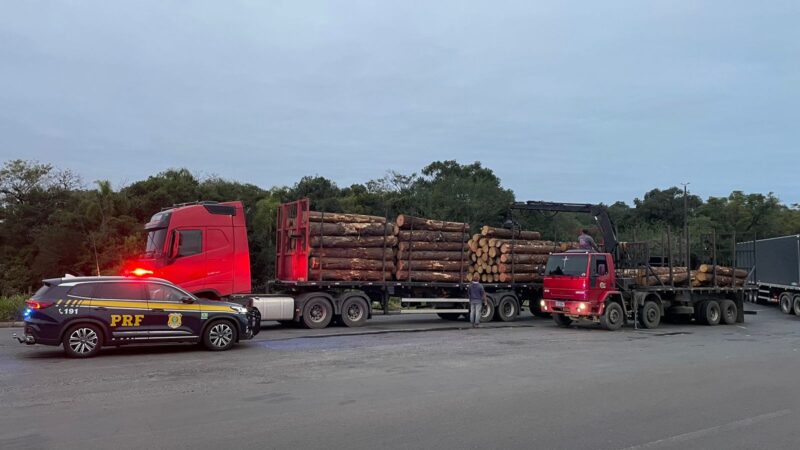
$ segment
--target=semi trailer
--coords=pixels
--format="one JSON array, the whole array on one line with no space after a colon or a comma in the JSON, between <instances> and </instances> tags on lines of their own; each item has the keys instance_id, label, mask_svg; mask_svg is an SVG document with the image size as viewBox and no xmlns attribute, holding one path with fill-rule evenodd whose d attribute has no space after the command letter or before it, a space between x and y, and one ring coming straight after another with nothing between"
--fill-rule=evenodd
<instances>
[{"instance_id":1,"label":"semi trailer","mask_svg":"<svg viewBox=\"0 0 800 450\"><path fill-rule=\"evenodd\" d=\"M749 272L748 281L757 287L757 301L765 303L777 303L783 313L800 315L800 235L789 235L780 237L747 241L737 243L737 258Z\"/></svg>"},{"instance_id":2,"label":"semi trailer","mask_svg":"<svg viewBox=\"0 0 800 450\"><path fill-rule=\"evenodd\" d=\"M350 327L362 326L375 314L436 314L443 319L456 320L469 313L464 282L429 282L392 280L389 276L379 281L335 281L315 280L309 274L310 240L309 199L303 199L279 205L276 235L276 278L270 281L264 293L252 292L251 269L244 208L241 202L198 202L175 205L156 213L145 226L147 234L146 251L142 256L126 265L123 273L142 276L154 276L169 280L199 297L226 300L257 308L263 321L278 321L284 323L300 323L310 328L324 328L336 320ZM481 320L514 321L526 303L537 315L542 291L542 282L511 282L507 283L483 283L489 300L483 307ZM399 311L390 311L389 298L400 298ZM462 261L462 274L466 269L468 261Z\"/></svg>"}]
</instances>

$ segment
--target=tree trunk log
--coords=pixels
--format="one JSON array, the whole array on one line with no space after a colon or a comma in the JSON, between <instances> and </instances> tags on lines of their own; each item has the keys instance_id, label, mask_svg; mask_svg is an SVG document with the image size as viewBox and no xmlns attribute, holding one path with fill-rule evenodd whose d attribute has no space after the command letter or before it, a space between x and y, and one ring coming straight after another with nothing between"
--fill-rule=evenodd
<instances>
[{"instance_id":1,"label":"tree trunk log","mask_svg":"<svg viewBox=\"0 0 800 450\"><path fill-rule=\"evenodd\" d=\"M669 267L651 267L650 269L644 268L639 269L642 276L650 276L654 273L657 275L669 275ZM680 273L687 273L687 268L682 266L673 267L673 274ZM652 272L649 270L652 269Z\"/></svg>"},{"instance_id":2,"label":"tree trunk log","mask_svg":"<svg viewBox=\"0 0 800 450\"><path fill-rule=\"evenodd\" d=\"M714 279L713 273L709 273L703 272L698 271L695 276L695 280L700 283L704 286L710 286L714 285L713 277ZM729 276L719 275L719 273L716 277L716 282L718 286L732 286L734 278ZM736 278L736 285L740 286L744 284L744 278Z\"/></svg>"},{"instance_id":3,"label":"tree trunk log","mask_svg":"<svg viewBox=\"0 0 800 450\"><path fill-rule=\"evenodd\" d=\"M716 270L718 275L727 276L729 277L734 275L738 278L746 278L748 274L747 270L741 269L734 269L730 267L722 266L717 266ZM714 265L708 264L702 264L699 268L699 272L712 274L714 270Z\"/></svg>"},{"instance_id":4,"label":"tree trunk log","mask_svg":"<svg viewBox=\"0 0 800 450\"><path fill-rule=\"evenodd\" d=\"M309 231L310 235L338 236L384 236L382 235L392 236L395 232L393 224L387 223L335 223L311 222L309 225Z\"/></svg>"},{"instance_id":5,"label":"tree trunk log","mask_svg":"<svg viewBox=\"0 0 800 450\"><path fill-rule=\"evenodd\" d=\"M472 261L469 253L465 252L451 251L412 251L410 255L412 260L427 260L450 261L461 261L468 262ZM409 258L409 252L405 251L402 251L397 253L397 259L400 261L407 261Z\"/></svg>"},{"instance_id":6,"label":"tree trunk log","mask_svg":"<svg viewBox=\"0 0 800 450\"><path fill-rule=\"evenodd\" d=\"M408 230L401 230L398 234L400 241L409 242L409 241L418 242L465 242L467 236L463 233L457 232L446 232L438 231L416 230L412 231Z\"/></svg>"},{"instance_id":7,"label":"tree trunk log","mask_svg":"<svg viewBox=\"0 0 800 450\"><path fill-rule=\"evenodd\" d=\"M534 231L527 231L517 230L513 231L509 229L492 227L488 226L483 226L481 230L481 235L489 237L504 238L509 239L513 237L520 239L531 240L537 240L541 239L541 233Z\"/></svg>"},{"instance_id":8,"label":"tree trunk log","mask_svg":"<svg viewBox=\"0 0 800 450\"><path fill-rule=\"evenodd\" d=\"M539 273L539 271L544 270L545 266L537 264L513 264L513 273ZM512 273L512 264L501 263L497 265L499 273Z\"/></svg>"},{"instance_id":9,"label":"tree trunk log","mask_svg":"<svg viewBox=\"0 0 800 450\"><path fill-rule=\"evenodd\" d=\"M537 273L514 273L513 278L511 273L499 273L499 282L505 283L514 282L541 282L544 278Z\"/></svg>"},{"instance_id":10,"label":"tree trunk log","mask_svg":"<svg viewBox=\"0 0 800 450\"><path fill-rule=\"evenodd\" d=\"M410 281L425 281L432 282L436 281L443 282L459 282L462 278L462 274L459 272L446 272L424 271L412 271ZM405 271L398 271L396 277L398 281L409 281L409 272ZM466 271L463 275L463 280L466 280Z\"/></svg>"},{"instance_id":11,"label":"tree trunk log","mask_svg":"<svg viewBox=\"0 0 800 450\"><path fill-rule=\"evenodd\" d=\"M521 263L534 264L546 264L549 255L527 254L513 255L513 259L511 254L504 254L500 256L500 263L512 263L517 264Z\"/></svg>"},{"instance_id":12,"label":"tree trunk log","mask_svg":"<svg viewBox=\"0 0 800 450\"><path fill-rule=\"evenodd\" d=\"M422 242L414 241L412 242L399 242L398 247L399 251L407 251L411 249L414 251L459 251L459 250L466 251L470 249L466 244L458 242Z\"/></svg>"},{"instance_id":13,"label":"tree trunk log","mask_svg":"<svg viewBox=\"0 0 800 450\"><path fill-rule=\"evenodd\" d=\"M388 259L393 259L394 255L393 248L312 248L309 255L313 257L336 258L355 258L379 260L383 258Z\"/></svg>"},{"instance_id":14,"label":"tree trunk log","mask_svg":"<svg viewBox=\"0 0 800 450\"><path fill-rule=\"evenodd\" d=\"M385 271L389 272L394 271L395 264L391 259L386 261L370 259L346 258L310 258L309 263L311 269L338 270L350 270Z\"/></svg>"},{"instance_id":15,"label":"tree trunk log","mask_svg":"<svg viewBox=\"0 0 800 450\"><path fill-rule=\"evenodd\" d=\"M418 230L442 231L455 232L462 232L469 231L469 225L465 223L441 221L416 217L403 214L397 216L396 222L399 229L407 230L411 229Z\"/></svg>"},{"instance_id":16,"label":"tree trunk log","mask_svg":"<svg viewBox=\"0 0 800 450\"><path fill-rule=\"evenodd\" d=\"M513 245L509 243L503 243L500 248L500 252L504 254L547 254L561 251L561 248L557 246L541 245L533 245L525 244L521 245L519 244Z\"/></svg>"},{"instance_id":17,"label":"tree trunk log","mask_svg":"<svg viewBox=\"0 0 800 450\"><path fill-rule=\"evenodd\" d=\"M321 247L328 248L333 247L344 248L377 247L394 247L397 243L397 238L394 236L387 236L385 240L383 236L368 236L364 237L352 236L312 236L310 239L310 247Z\"/></svg>"},{"instance_id":18,"label":"tree trunk log","mask_svg":"<svg viewBox=\"0 0 800 450\"><path fill-rule=\"evenodd\" d=\"M462 267L466 272L467 266L466 261L462 266L462 262L456 261L420 260L412 260L410 262L406 260L398 260L397 269L400 272L407 272L410 266L412 271L429 271L452 272L456 272L461 271Z\"/></svg>"},{"instance_id":19,"label":"tree trunk log","mask_svg":"<svg viewBox=\"0 0 800 450\"><path fill-rule=\"evenodd\" d=\"M309 281L316 281L320 280L320 273L322 281L383 281L384 279L388 281L392 280L392 276L391 272L356 270L309 270Z\"/></svg>"},{"instance_id":20,"label":"tree trunk log","mask_svg":"<svg viewBox=\"0 0 800 450\"><path fill-rule=\"evenodd\" d=\"M317 222L336 223L340 222L361 223L386 223L387 221L385 217L356 214L334 213L325 212L324 214L318 211L309 211L309 222Z\"/></svg>"},{"instance_id":21,"label":"tree trunk log","mask_svg":"<svg viewBox=\"0 0 800 450\"><path fill-rule=\"evenodd\" d=\"M638 282L639 284L647 286L657 286L663 284L669 287L669 274L653 276L652 275L646 276L641 278ZM673 280L675 285L685 284L689 279L689 273L685 272L679 273L673 273Z\"/></svg>"}]
</instances>

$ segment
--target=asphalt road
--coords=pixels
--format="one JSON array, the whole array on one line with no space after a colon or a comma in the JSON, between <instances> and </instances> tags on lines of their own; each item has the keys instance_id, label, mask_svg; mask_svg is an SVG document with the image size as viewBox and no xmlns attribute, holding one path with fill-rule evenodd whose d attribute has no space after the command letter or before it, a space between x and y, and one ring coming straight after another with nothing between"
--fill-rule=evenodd
<instances>
[{"instance_id":1,"label":"asphalt road","mask_svg":"<svg viewBox=\"0 0 800 450\"><path fill-rule=\"evenodd\" d=\"M800 318L785 316L770 307L751 307L761 311L741 326L666 325L652 331L625 329L616 333L590 328L557 329L550 321L526 316L512 326L454 329L462 324L418 317L380 317L358 331L372 334L334 336L355 331L344 327L313 331L269 326L253 341L243 343L227 353L211 353L186 345L110 349L91 361L64 359L60 348L18 345L7 336L0 341L0 448L352 448L571 448L580 449L675 448L797 448L800 437Z\"/></svg>"}]
</instances>

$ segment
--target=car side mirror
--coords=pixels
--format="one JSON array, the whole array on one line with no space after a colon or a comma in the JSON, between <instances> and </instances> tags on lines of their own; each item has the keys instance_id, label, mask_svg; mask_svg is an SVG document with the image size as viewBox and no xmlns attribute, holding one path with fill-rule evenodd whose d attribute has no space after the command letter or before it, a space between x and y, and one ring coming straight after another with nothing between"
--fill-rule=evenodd
<instances>
[{"instance_id":1,"label":"car side mirror","mask_svg":"<svg viewBox=\"0 0 800 450\"><path fill-rule=\"evenodd\" d=\"M189 304L194 303L195 301L193 298L189 297L183 297L181 300L182 303Z\"/></svg>"}]
</instances>

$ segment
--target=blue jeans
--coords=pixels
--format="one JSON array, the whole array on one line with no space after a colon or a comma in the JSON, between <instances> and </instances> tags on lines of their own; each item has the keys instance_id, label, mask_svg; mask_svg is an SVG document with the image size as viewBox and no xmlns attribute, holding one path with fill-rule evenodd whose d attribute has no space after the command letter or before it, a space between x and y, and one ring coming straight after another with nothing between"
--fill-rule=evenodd
<instances>
[{"instance_id":1,"label":"blue jeans","mask_svg":"<svg viewBox=\"0 0 800 450\"><path fill-rule=\"evenodd\" d=\"M470 322L474 325L480 325L481 312L482 308L482 303L478 303L470 302Z\"/></svg>"}]
</instances>

